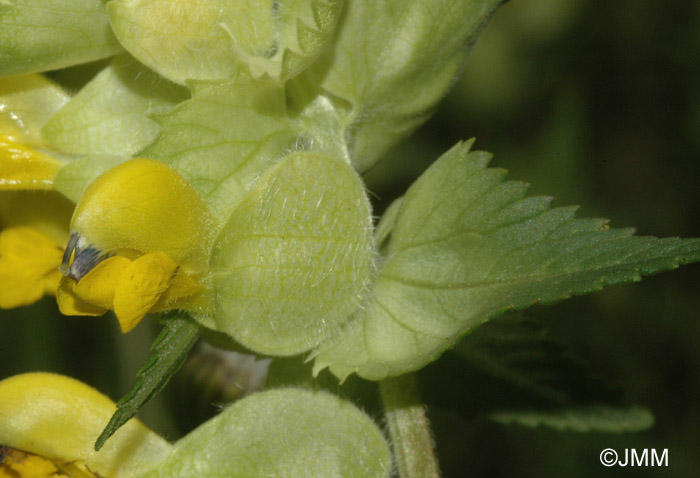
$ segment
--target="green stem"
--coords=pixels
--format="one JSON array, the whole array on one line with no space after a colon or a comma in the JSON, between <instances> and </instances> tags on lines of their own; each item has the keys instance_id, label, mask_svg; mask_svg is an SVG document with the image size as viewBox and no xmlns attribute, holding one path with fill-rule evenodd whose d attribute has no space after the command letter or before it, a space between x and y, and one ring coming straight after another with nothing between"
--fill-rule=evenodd
<instances>
[{"instance_id":1,"label":"green stem","mask_svg":"<svg viewBox=\"0 0 700 478\"><path fill-rule=\"evenodd\" d=\"M394 457L400 478L439 478L440 474L430 427L420 395L416 378L413 374L405 374L398 377L392 377L379 382L379 386L393 449Z\"/></svg>"}]
</instances>

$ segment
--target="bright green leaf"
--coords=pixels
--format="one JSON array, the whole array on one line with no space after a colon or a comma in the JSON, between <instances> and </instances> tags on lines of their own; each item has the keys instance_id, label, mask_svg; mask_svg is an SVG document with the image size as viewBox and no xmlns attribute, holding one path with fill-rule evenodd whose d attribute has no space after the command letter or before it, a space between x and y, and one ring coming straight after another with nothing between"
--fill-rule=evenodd
<instances>
[{"instance_id":1,"label":"bright green leaf","mask_svg":"<svg viewBox=\"0 0 700 478\"><path fill-rule=\"evenodd\" d=\"M339 28L339 35L331 50L291 86L292 97L301 110L301 121L308 126L321 125L327 126L313 133L317 142L345 157L360 171L366 170L399 140L410 133L427 119L434 107L453 83L464 64L474 42L501 0L386 0L382 1L349 1Z\"/></svg>"},{"instance_id":2,"label":"bright green leaf","mask_svg":"<svg viewBox=\"0 0 700 478\"><path fill-rule=\"evenodd\" d=\"M254 477L280 478L284 477L357 478L389 477L391 470L391 459L385 438L370 418L350 403L325 392L316 392L300 389L281 389L257 393L235 403L176 443L170 455L140 478L177 477L245 478Z\"/></svg>"},{"instance_id":3,"label":"bright green leaf","mask_svg":"<svg viewBox=\"0 0 700 478\"><path fill-rule=\"evenodd\" d=\"M44 137L58 149L68 153L102 155L120 155L129 156L149 144L155 137L159 129L157 123L150 119L149 115L165 112L189 96L187 89L164 80L126 54L116 59L73 97L46 125L43 130Z\"/></svg>"},{"instance_id":4,"label":"bright green leaf","mask_svg":"<svg viewBox=\"0 0 700 478\"><path fill-rule=\"evenodd\" d=\"M211 260L212 278L217 296L216 329L226 333L254 351L276 355L290 355L307 351L338 331L361 302L373 270L373 252L371 232L371 212L361 181L353 169L341 160L324 154L312 152L298 152L290 155L265 173L246 196L238 202L216 243Z\"/></svg>"},{"instance_id":5,"label":"bright green leaf","mask_svg":"<svg viewBox=\"0 0 700 478\"><path fill-rule=\"evenodd\" d=\"M229 215L231 208L263 171L276 162L281 155L294 145L298 134L286 118L284 91L275 83L267 81L254 81L241 76L235 81L219 84L193 84L192 99L184 102L170 112L156 118L161 127L161 133L153 144L140 153L141 156L163 160L185 177L204 198L215 215L225 220Z\"/></svg>"},{"instance_id":6,"label":"bright green leaf","mask_svg":"<svg viewBox=\"0 0 700 478\"><path fill-rule=\"evenodd\" d=\"M637 281L641 276L675 268L680 264L700 260L700 239L635 237L630 229L609 229L603 219L574 219L575 207L549 208L549 198L526 196L527 185L517 182L503 182L504 170L485 168L491 156L482 152L468 152L470 144L457 146L442 156L407 192L392 231L383 267L374 285L373 298L343 334L331 343L322 344L316 358L316 370L329 366L332 372L342 378L355 371L365 378L377 379L417 369L431 361L473 327L508 310L525 308L536 303L546 304L601 289L603 285Z\"/></svg>"},{"instance_id":7,"label":"bright green leaf","mask_svg":"<svg viewBox=\"0 0 700 478\"><path fill-rule=\"evenodd\" d=\"M284 80L295 76L312 62L322 51L334 30L343 5L343 0L266 0L252 2L248 0L216 0L202 1L180 0L113 0L107 6L115 33L130 53L162 75L176 82L183 83L187 80L221 80L235 78L241 70L247 70L256 78L264 75L270 78Z\"/></svg>"},{"instance_id":8,"label":"bright green leaf","mask_svg":"<svg viewBox=\"0 0 700 478\"><path fill-rule=\"evenodd\" d=\"M13 0L0 2L0 75L5 75L38 72L57 69L81 63L85 63L114 55L123 50L121 46L113 35L103 1L99 0Z\"/></svg>"}]
</instances>

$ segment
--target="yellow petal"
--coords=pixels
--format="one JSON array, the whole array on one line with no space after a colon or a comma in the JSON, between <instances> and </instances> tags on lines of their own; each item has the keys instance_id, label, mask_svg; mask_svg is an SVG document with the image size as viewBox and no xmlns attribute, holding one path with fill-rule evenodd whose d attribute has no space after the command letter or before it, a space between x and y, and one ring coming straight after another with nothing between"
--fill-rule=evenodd
<instances>
[{"instance_id":1,"label":"yellow petal","mask_svg":"<svg viewBox=\"0 0 700 478\"><path fill-rule=\"evenodd\" d=\"M63 460L49 459L12 448L5 447L0 464L0 478L101 478L89 470L87 466L79 462L64 462Z\"/></svg>"},{"instance_id":2,"label":"yellow petal","mask_svg":"<svg viewBox=\"0 0 700 478\"><path fill-rule=\"evenodd\" d=\"M111 437L100 452L94 451L94 442L116 409L114 403L108 398L85 384L63 376L45 373L31 373L8 378L0 382L0 444L64 463L79 462L101 477L133 476L162 460L170 450L170 445L135 419L130 420Z\"/></svg>"},{"instance_id":3,"label":"yellow petal","mask_svg":"<svg viewBox=\"0 0 700 478\"><path fill-rule=\"evenodd\" d=\"M43 286L44 284L44 294L50 296L55 296L62 277L63 277L59 270L57 269L52 271L44 277Z\"/></svg>"},{"instance_id":4,"label":"yellow petal","mask_svg":"<svg viewBox=\"0 0 700 478\"><path fill-rule=\"evenodd\" d=\"M161 296L168 288L171 280L177 268L177 264L166 254L158 252L153 252L144 255L131 262L123 274L120 281L116 284L113 303L114 309L123 333L132 330L143 318L158 301Z\"/></svg>"},{"instance_id":5,"label":"yellow petal","mask_svg":"<svg viewBox=\"0 0 700 478\"><path fill-rule=\"evenodd\" d=\"M85 301L102 308L107 309L111 309L113 305L115 289L122 279L125 273L129 268L132 261L122 256L112 256L98 263L95 267L73 286L73 292L79 297Z\"/></svg>"},{"instance_id":6,"label":"yellow petal","mask_svg":"<svg viewBox=\"0 0 700 478\"><path fill-rule=\"evenodd\" d=\"M55 272L62 259L62 248L45 236L27 227L10 227L0 231L0 308L8 308L31 304L42 297L47 290L55 289L57 285Z\"/></svg>"},{"instance_id":7,"label":"yellow petal","mask_svg":"<svg viewBox=\"0 0 700 478\"><path fill-rule=\"evenodd\" d=\"M0 227L6 228L13 227L28 227L44 235L63 248L69 237L69 227L72 214L75 205L56 191L0 191Z\"/></svg>"},{"instance_id":8,"label":"yellow petal","mask_svg":"<svg viewBox=\"0 0 700 478\"><path fill-rule=\"evenodd\" d=\"M133 159L110 169L92 182L76 206L70 228L84 237L87 242L102 251L113 251L119 249L132 249L146 253L158 251L167 254L181 267L191 273L201 272L206 269L213 219L203 199L182 176L162 162L148 159Z\"/></svg>"},{"instance_id":9,"label":"yellow petal","mask_svg":"<svg viewBox=\"0 0 700 478\"><path fill-rule=\"evenodd\" d=\"M60 472L58 466L50 460L39 456L13 449L7 449L2 451L2 460L0 463L0 478L58 478L67 477L69 476Z\"/></svg>"},{"instance_id":10,"label":"yellow petal","mask_svg":"<svg viewBox=\"0 0 700 478\"><path fill-rule=\"evenodd\" d=\"M0 190L53 189L53 179L62 165L59 160L11 140L7 136L0 135Z\"/></svg>"},{"instance_id":11,"label":"yellow petal","mask_svg":"<svg viewBox=\"0 0 700 478\"><path fill-rule=\"evenodd\" d=\"M71 277L62 277L56 292L57 303L60 311L63 315L76 316L99 316L106 313L107 309L96 306L85 301L75 294L74 289L76 283Z\"/></svg>"},{"instance_id":12,"label":"yellow petal","mask_svg":"<svg viewBox=\"0 0 700 478\"><path fill-rule=\"evenodd\" d=\"M170 309L182 302L181 300L185 298L190 298L202 290L202 287L193 277L181 270L178 270L173 277L167 290L160 298L156 304L152 309L152 312L156 312Z\"/></svg>"}]
</instances>

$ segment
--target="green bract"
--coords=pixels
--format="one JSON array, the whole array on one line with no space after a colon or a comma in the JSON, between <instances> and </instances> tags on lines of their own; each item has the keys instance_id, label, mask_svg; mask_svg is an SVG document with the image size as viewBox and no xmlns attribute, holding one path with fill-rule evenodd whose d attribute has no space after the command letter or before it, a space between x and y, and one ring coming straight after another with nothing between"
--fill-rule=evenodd
<instances>
[{"instance_id":1,"label":"green bract","mask_svg":"<svg viewBox=\"0 0 700 478\"><path fill-rule=\"evenodd\" d=\"M312 127L310 134L323 146L348 159L360 172L368 169L396 142L410 133L428 118L433 108L453 83L464 64L473 44L493 12L502 0L384 0L380 1L349 1L333 47L318 62L291 85L292 100L301 113L302 120Z\"/></svg>"},{"instance_id":2,"label":"green bract","mask_svg":"<svg viewBox=\"0 0 700 478\"><path fill-rule=\"evenodd\" d=\"M355 172L343 161L321 153L299 152L290 155L266 172L232 212L230 219L220 232L211 260L213 279L217 300L214 328L227 333L246 346L258 352L280 355L287 355L307 351L338 331L362 301L372 273L374 255L371 231L371 211L361 183Z\"/></svg>"},{"instance_id":3,"label":"green bract","mask_svg":"<svg viewBox=\"0 0 700 478\"><path fill-rule=\"evenodd\" d=\"M210 80L234 78L242 68L256 77L265 76L282 81L295 76L315 59L323 49L335 26L343 4L343 0L264 0L260 1L238 0L115 0L108 3L108 9L115 33L126 49L141 61L165 77L182 84L187 79Z\"/></svg>"},{"instance_id":4,"label":"green bract","mask_svg":"<svg viewBox=\"0 0 700 478\"><path fill-rule=\"evenodd\" d=\"M37 72L60 68L101 59L117 53L123 49L112 33L103 0L53 0L49 2L41 0L13 0L0 2L0 74L5 75Z\"/></svg>"},{"instance_id":5,"label":"green bract","mask_svg":"<svg viewBox=\"0 0 700 478\"><path fill-rule=\"evenodd\" d=\"M148 117L153 114L163 113L189 96L186 89L166 81L127 55L121 55L76 94L43 128L42 134L54 146L64 152L83 155L119 155L130 156L149 144L155 137L159 129L157 124Z\"/></svg>"},{"instance_id":6,"label":"green bract","mask_svg":"<svg viewBox=\"0 0 700 478\"><path fill-rule=\"evenodd\" d=\"M192 99L182 103L169 113L155 117L163 131L151 146L140 152L140 156L156 158L164 161L180 172L203 197L217 217L223 222L227 219L232 208L261 173L272 165L294 145L298 132L286 115L283 89L277 83L266 80L253 80L245 75L241 75L234 81L219 83L192 83Z\"/></svg>"},{"instance_id":7,"label":"green bract","mask_svg":"<svg viewBox=\"0 0 700 478\"><path fill-rule=\"evenodd\" d=\"M369 478L389 477L391 470L391 460L386 442L381 433L370 419L351 404L325 392L315 392L298 389L279 389L255 394L234 404L175 444L170 455L150 471L139 476L143 478L188 478L197 476L230 478L260 476L270 477Z\"/></svg>"},{"instance_id":8,"label":"green bract","mask_svg":"<svg viewBox=\"0 0 700 478\"><path fill-rule=\"evenodd\" d=\"M408 191L396 215L388 246L384 248L385 260L374 286L370 301L343 335L319 348L316 357L316 370L327 367L341 379L354 372L374 380L418 369L431 361L473 327L507 310L524 308L537 303L551 303L576 295L598 290L604 285L639 280L642 275L675 268L680 264L700 260L700 239L634 237L631 229L609 229L604 219L574 219L575 207L549 208L550 198L525 196L527 187L524 183L503 181L504 170L485 168L491 156L483 152L469 152L471 142L455 147L443 155Z\"/></svg>"},{"instance_id":9,"label":"green bract","mask_svg":"<svg viewBox=\"0 0 700 478\"><path fill-rule=\"evenodd\" d=\"M61 169L54 181L54 187L76 203L91 181L110 168L129 159L135 153L153 141L159 131L159 126L151 117L155 114L166 112L189 96L187 89L163 79L128 55L124 54L115 58L112 63L101 71L72 98L42 129L42 136L55 148L76 158Z\"/></svg>"}]
</instances>

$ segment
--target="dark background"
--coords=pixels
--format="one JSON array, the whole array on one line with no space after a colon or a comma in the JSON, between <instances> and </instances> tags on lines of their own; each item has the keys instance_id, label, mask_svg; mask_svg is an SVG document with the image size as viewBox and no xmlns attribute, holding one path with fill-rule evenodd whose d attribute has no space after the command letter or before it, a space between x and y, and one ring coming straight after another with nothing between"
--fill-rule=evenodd
<instances>
[{"instance_id":1,"label":"dark background","mask_svg":"<svg viewBox=\"0 0 700 478\"><path fill-rule=\"evenodd\" d=\"M475 147L494 153L492 165L509 169L511 178L530 182L534 193L555 196L555 205L580 204L580 215L610 218L613 227L635 226L641 235L700 237L700 3L693 0L619 0L612 2L577 0L512 0L501 8L475 48L463 76L438 109L434 118L366 175L369 188L376 194L378 211L402 192L433 160L459 140L477 137ZM635 284L611 287L599 293L528 311L529 316L546 324L554 336L591 364L592 370L623 389L626 400L647 405L656 415L656 425L648 431L632 434L578 433L500 425L483 418L465 417L456 412L429 407L444 476L592 477L597 476L695 477L700 466L700 265L691 265ZM144 361L158 325L151 322L122 338L113 319L60 317L52 300L45 300L33 306L0 313L0 378L30 370L50 370L79 378L116 399L130 388L136 370ZM625 448L668 450L669 468L604 468L597 459L601 450L610 447L622 452ZM176 439L191 423L183 424L182 411L163 399L142 411L141 418L169 439Z\"/></svg>"}]
</instances>

